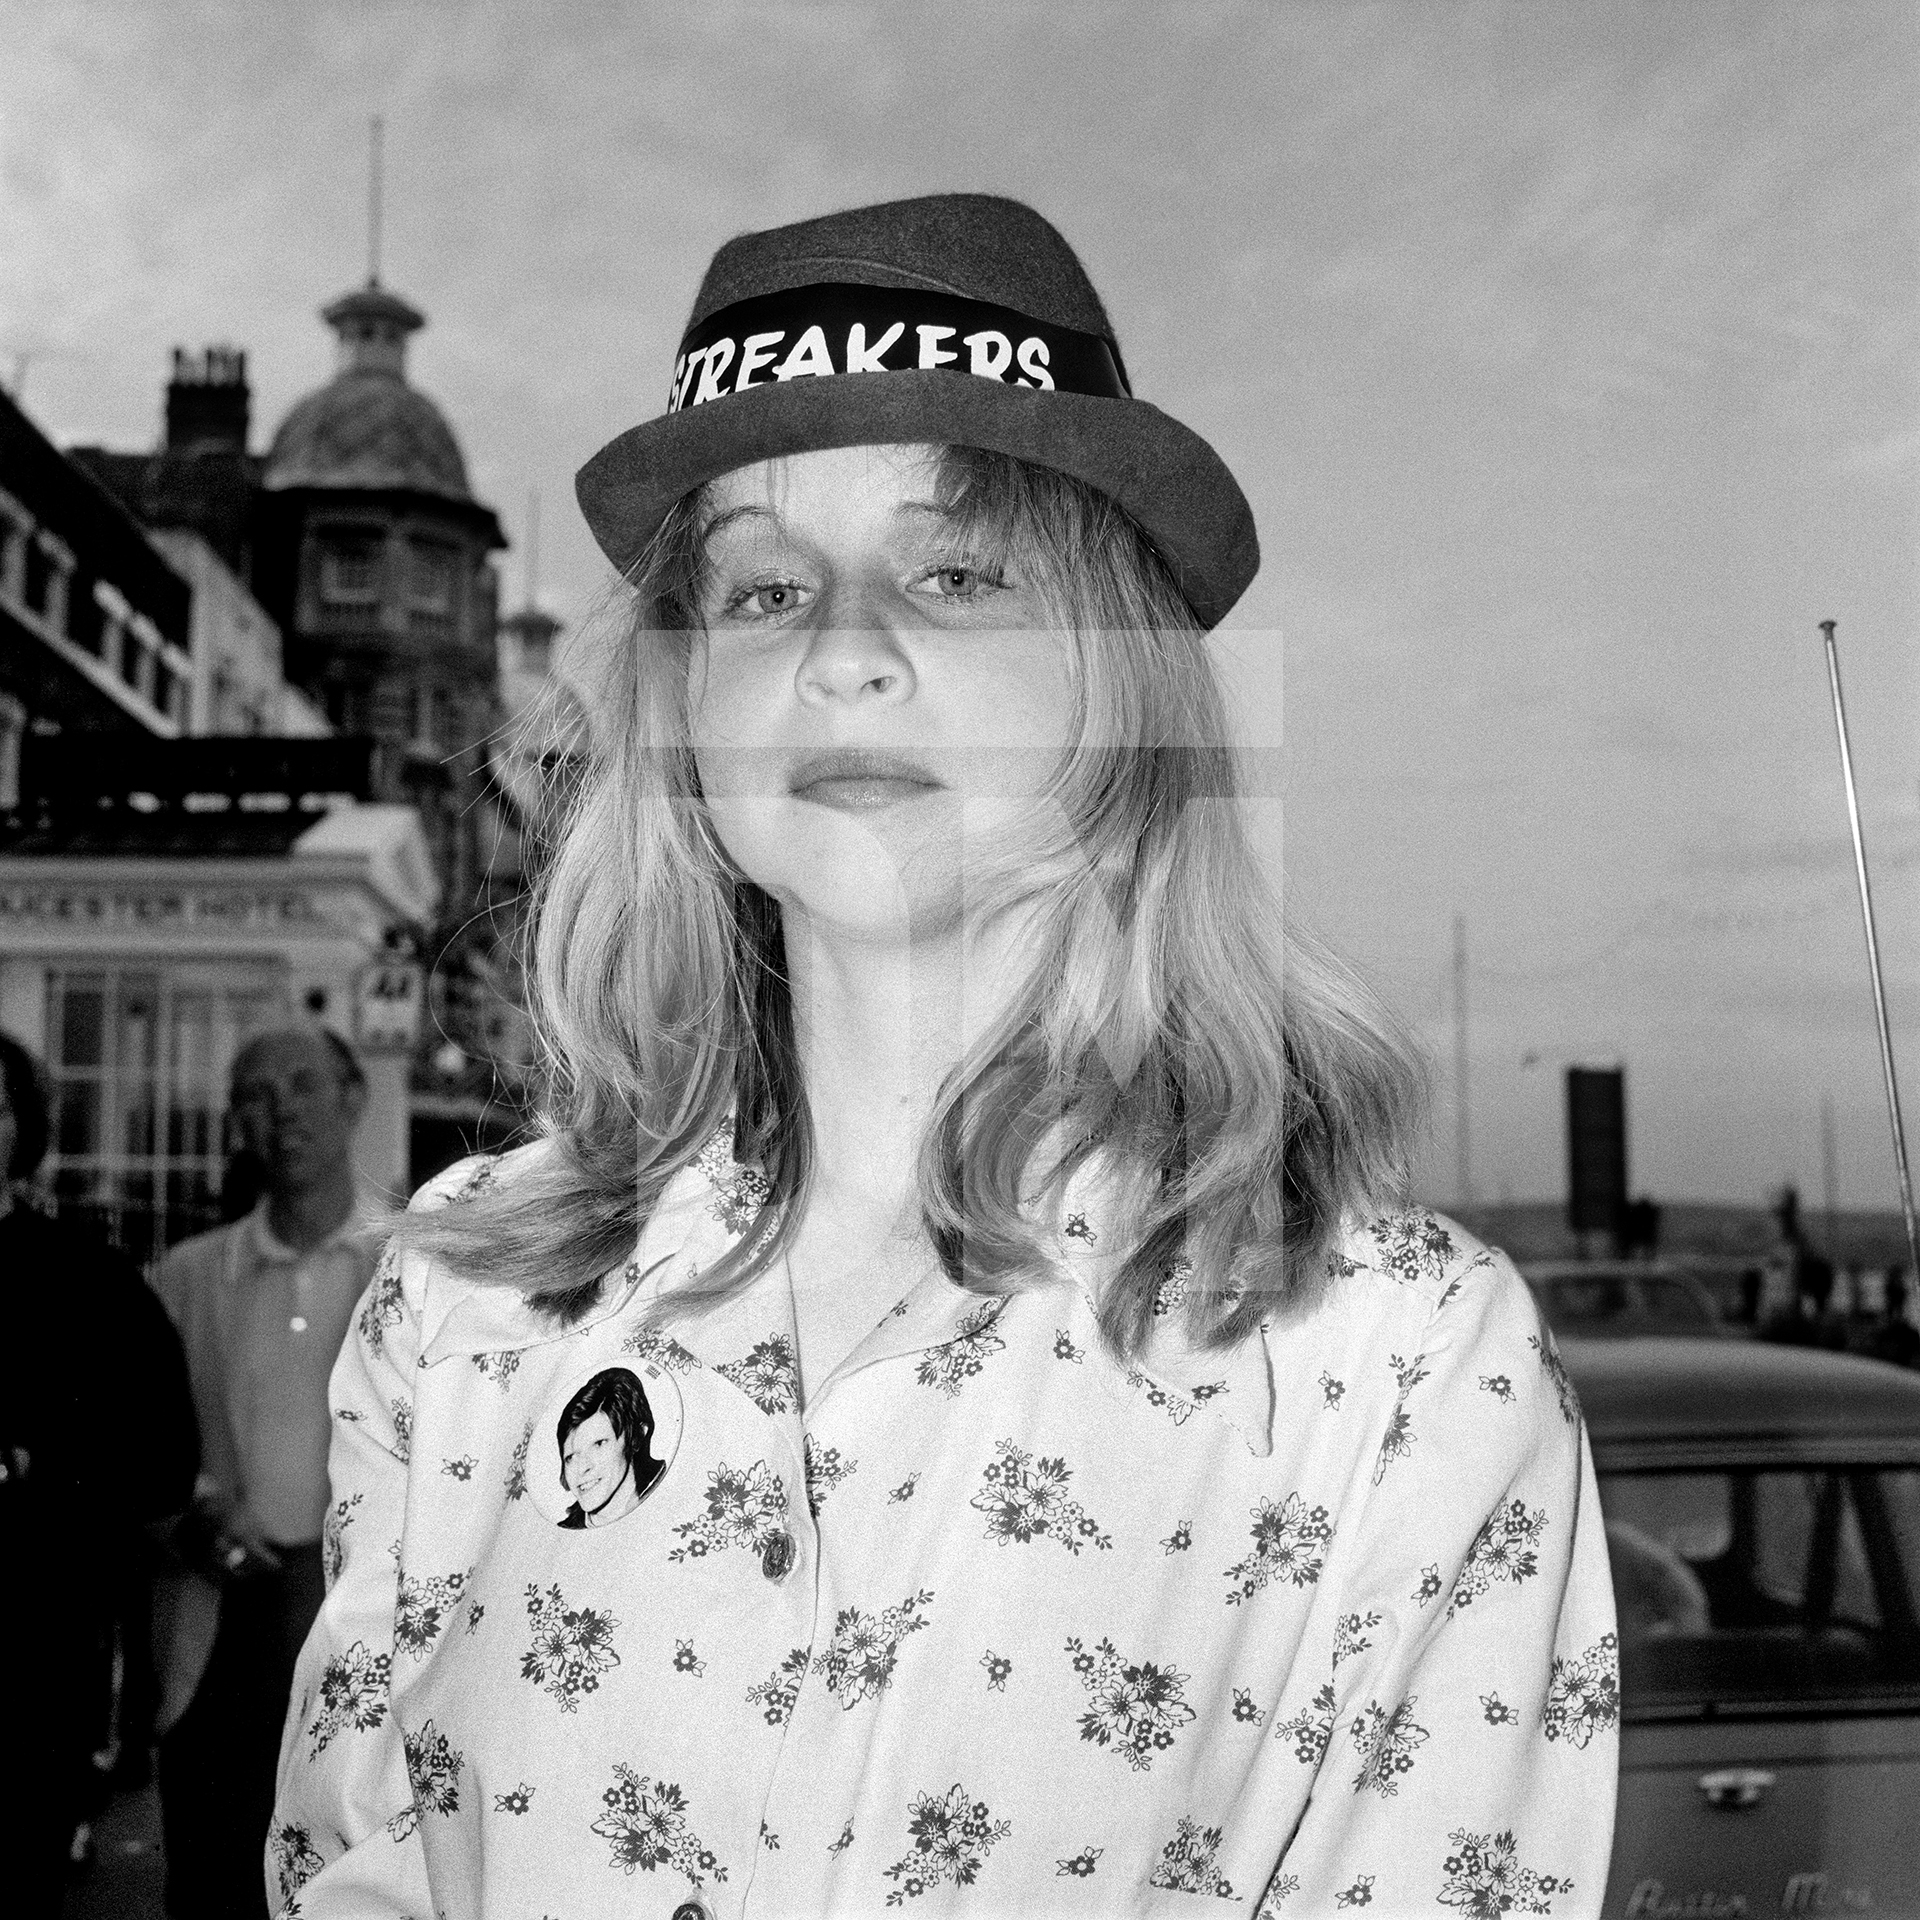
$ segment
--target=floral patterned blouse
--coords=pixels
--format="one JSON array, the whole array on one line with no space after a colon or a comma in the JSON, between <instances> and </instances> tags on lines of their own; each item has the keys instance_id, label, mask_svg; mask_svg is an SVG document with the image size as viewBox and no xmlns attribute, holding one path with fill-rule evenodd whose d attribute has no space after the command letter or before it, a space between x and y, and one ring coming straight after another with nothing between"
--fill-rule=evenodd
<instances>
[{"instance_id":1,"label":"floral patterned blouse","mask_svg":"<svg viewBox=\"0 0 1920 1920\"><path fill-rule=\"evenodd\" d=\"M735 1242L763 1193L719 1137L676 1181L591 1314L560 1332L503 1289L474 1287L414 1254L383 1261L335 1372L328 1600L298 1667L267 1862L272 1897L308 1920L548 1920L854 1917L899 1909L988 1917L1190 1915L1236 1905L1259 1920L1368 1908L1379 1914L1597 1914L1607 1872L1615 1786L1618 1693L1614 1612L1592 1467L1573 1390L1510 1263L1425 1212L1373 1221L1346 1237L1322 1300L1222 1355L1187 1348L1171 1310L1139 1366L1102 1350L1089 1305L1110 1254L1090 1187L1061 1204L1059 1282L989 1301L935 1277L915 1285L800 1409L788 1286L778 1265L718 1310L674 1313L674 1289ZM603 1418L658 1468L637 1507L596 1525L561 1478L574 1433ZM455 1169L422 1198L513 1175L513 1158Z\"/></svg>"}]
</instances>

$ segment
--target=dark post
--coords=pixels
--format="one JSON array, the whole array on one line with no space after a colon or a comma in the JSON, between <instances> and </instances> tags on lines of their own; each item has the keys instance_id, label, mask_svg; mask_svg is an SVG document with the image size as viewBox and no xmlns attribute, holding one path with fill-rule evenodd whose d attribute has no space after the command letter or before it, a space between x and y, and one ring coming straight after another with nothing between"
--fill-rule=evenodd
<instances>
[{"instance_id":1,"label":"dark post","mask_svg":"<svg viewBox=\"0 0 1920 1920\"><path fill-rule=\"evenodd\" d=\"M1616 1247L1625 1219L1628 1178L1624 1068L1568 1068L1566 1074L1568 1165L1568 1225L1578 1235L1605 1234Z\"/></svg>"}]
</instances>

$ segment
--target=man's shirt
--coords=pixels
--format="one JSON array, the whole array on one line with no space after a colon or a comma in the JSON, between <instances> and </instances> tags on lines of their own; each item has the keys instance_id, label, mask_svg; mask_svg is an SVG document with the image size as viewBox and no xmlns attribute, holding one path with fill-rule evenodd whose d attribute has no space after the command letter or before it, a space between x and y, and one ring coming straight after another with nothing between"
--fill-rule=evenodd
<instances>
[{"instance_id":1,"label":"man's shirt","mask_svg":"<svg viewBox=\"0 0 1920 1920\"><path fill-rule=\"evenodd\" d=\"M186 1347L202 1434L203 1472L222 1500L247 1507L270 1539L290 1546L319 1539L328 1507L329 1379L356 1305L371 1276L375 1253L364 1240L361 1207L321 1243L301 1254L279 1240L269 1227L265 1199L245 1219L181 1243L168 1254L157 1283Z\"/></svg>"}]
</instances>

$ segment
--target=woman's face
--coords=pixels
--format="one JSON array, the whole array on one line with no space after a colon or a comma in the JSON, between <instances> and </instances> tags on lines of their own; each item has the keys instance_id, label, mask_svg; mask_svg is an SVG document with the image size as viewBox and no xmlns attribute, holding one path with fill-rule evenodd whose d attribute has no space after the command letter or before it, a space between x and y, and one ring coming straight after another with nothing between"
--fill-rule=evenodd
<instances>
[{"instance_id":1,"label":"woman's face","mask_svg":"<svg viewBox=\"0 0 1920 1920\"><path fill-rule=\"evenodd\" d=\"M590 1514L605 1504L617 1490L629 1467L625 1442L615 1430L604 1409L593 1413L570 1432L562 1454L566 1483L584 1511Z\"/></svg>"},{"instance_id":2,"label":"woman's face","mask_svg":"<svg viewBox=\"0 0 1920 1920\"><path fill-rule=\"evenodd\" d=\"M805 453L733 472L712 487L702 611L707 636L693 658L689 691L695 761L718 834L736 864L784 906L844 934L880 940L941 935L962 926L968 875L1047 788L1069 745L1074 704L1066 638L1047 624L1032 582L965 549L936 501L934 450L915 447L865 447Z\"/></svg>"}]
</instances>

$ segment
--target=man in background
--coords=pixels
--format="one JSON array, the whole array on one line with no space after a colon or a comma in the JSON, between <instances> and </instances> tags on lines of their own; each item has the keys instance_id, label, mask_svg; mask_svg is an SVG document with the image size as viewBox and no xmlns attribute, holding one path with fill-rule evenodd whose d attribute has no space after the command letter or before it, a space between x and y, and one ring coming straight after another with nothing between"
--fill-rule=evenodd
<instances>
[{"instance_id":1,"label":"man in background","mask_svg":"<svg viewBox=\"0 0 1920 1920\"><path fill-rule=\"evenodd\" d=\"M114 1601L144 1564L145 1529L179 1512L194 1483L198 1449L186 1370L173 1328L132 1261L84 1228L40 1214L26 1196L48 1144L48 1113L39 1065L20 1043L0 1032L0 1304L5 1316L0 1362L0 1642L8 1651L0 1676L0 1879L14 1920L56 1920L77 1824L96 1813L105 1787L92 1754L110 1738Z\"/></svg>"},{"instance_id":2,"label":"man in background","mask_svg":"<svg viewBox=\"0 0 1920 1920\"><path fill-rule=\"evenodd\" d=\"M159 1771L169 1912L181 1920L261 1920L267 1911L263 1862L278 1751L296 1656L323 1598L322 1533L328 1505L329 1376L375 1256L364 1234L350 1148L365 1097L365 1077L350 1046L324 1029L296 1027L261 1034L243 1046L231 1069L230 1114L241 1144L261 1168L262 1196L246 1216L172 1248L157 1283L185 1346L200 1427L202 1467L193 1512L179 1530L180 1567L155 1600L161 1683Z\"/></svg>"}]
</instances>

